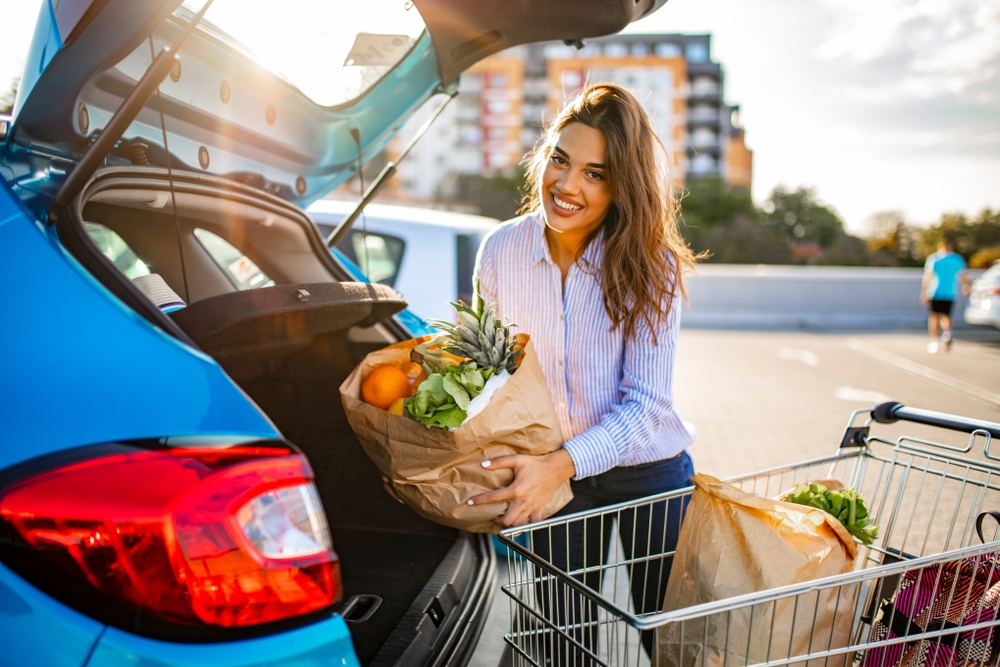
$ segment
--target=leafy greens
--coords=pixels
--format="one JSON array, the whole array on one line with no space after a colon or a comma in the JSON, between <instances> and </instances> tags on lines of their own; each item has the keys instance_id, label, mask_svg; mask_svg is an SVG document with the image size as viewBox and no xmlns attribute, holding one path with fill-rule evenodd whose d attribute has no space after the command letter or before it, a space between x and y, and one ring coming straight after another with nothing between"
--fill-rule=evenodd
<instances>
[{"instance_id":1,"label":"leafy greens","mask_svg":"<svg viewBox=\"0 0 1000 667\"><path fill-rule=\"evenodd\" d=\"M830 514L840 521L853 537L867 545L877 538L879 527L874 524L869 517L868 509L861 494L850 488L830 489L819 483L797 484L792 492L786 497L786 502L817 508Z\"/></svg>"},{"instance_id":2,"label":"leafy greens","mask_svg":"<svg viewBox=\"0 0 1000 667\"><path fill-rule=\"evenodd\" d=\"M404 402L404 408L408 415L426 425L441 428L456 428L462 424L466 417L470 401L481 393L486 383L497 371L493 368L480 369L475 362L471 361L460 365L448 366L442 370L431 373L419 386L415 395Z\"/></svg>"}]
</instances>

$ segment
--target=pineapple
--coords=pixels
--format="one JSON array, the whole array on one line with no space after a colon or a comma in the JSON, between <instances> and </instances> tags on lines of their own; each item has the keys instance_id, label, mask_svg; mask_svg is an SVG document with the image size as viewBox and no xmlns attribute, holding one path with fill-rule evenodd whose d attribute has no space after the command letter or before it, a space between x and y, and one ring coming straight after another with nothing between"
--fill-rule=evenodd
<instances>
[{"instance_id":1,"label":"pineapple","mask_svg":"<svg viewBox=\"0 0 1000 667\"><path fill-rule=\"evenodd\" d=\"M441 349L447 352L471 359L482 369L492 368L498 371L505 369L512 374L517 368L517 362L522 352L520 348L515 349L516 339L509 331L510 324L503 323L496 315L493 304L487 303L480 297L477 285L474 309L460 301L452 304L457 312L459 321L458 325L438 320L427 321L430 325L444 332L437 340L446 339L441 342Z\"/></svg>"}]
</instances>

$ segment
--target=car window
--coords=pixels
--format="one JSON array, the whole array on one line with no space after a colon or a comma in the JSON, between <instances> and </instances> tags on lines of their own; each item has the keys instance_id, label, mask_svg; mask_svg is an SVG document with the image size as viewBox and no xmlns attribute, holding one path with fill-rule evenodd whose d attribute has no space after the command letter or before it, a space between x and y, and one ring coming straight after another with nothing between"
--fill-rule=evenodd
<instances>
[{"instance_id":1,"label":"car window","mask_svg":"<svg viewBox=\"0 0 1000 667\"><path fill-rule=\"evenodd\" d=\"M194 235L216 263L232 280L237 287L242 290L273 286L275 282L244 254L231 244L217 235L201 228L195 228Z\"/></svg>"},{"instance_id":2,"label":"car window","mask_svg":"<svg viewBox=\"0 0 1000 667\"><path fill-rule=\"evenodd\" d=\"M476 256L483 237L479 234L471 233L469 234L456 234L456 241L457 293L458 299L471 306L474 289L473 282L473 275Z\"/></svg>"},{"instance_id":3,"label":"car window","mask_svg":"<svg viewBox=\"0 0 1000 667\"><path fill-rule=\"evenodd\" d=\"M85 222L84 226L91 240L110 261L130 279L151 274L149 266L138 257L121 237L114 231L101 224Z\"/></svg>"},{"instance_id":4,"label":"car window","mask_svg":"<svg viewBox=\"0 0 1000 667\"><path fill-rule=\"evenodd\" d=\"M426 26L414 4L405 0L368 0L350 5L310 0L285 0L274 8L248 10L246 0L216 0L207 13L201 29L210 32L212 27L227 34L253 54L256 60L269 69L280 74L321 107L341 105L359 97L373 86L409 53ZM204 5L203 0L186 0L184 8L194 13Z\"/></svg>"},{"instance_id":5,"label":"car window","mask_svg":"<svg viewBox=\"0 0 1000 667\"><path fill-rule=\"evenodd\" d=\"M384 284L394 287L400 268L406 245L403 239L382 233L368 232L367 236L362 230L352 230L338 245L363 271L370 281Z\"/></svg>"}]
</instances>

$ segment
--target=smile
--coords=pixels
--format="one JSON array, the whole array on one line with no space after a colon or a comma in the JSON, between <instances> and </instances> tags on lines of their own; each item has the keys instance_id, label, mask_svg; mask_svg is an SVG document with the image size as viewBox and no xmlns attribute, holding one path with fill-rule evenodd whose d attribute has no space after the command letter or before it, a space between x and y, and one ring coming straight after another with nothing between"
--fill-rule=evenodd
<instances>
[{"instance_id":1,"label":"smile","mask_svg":"<svg viewBox=\"0 0 1000 667\"><path fill-rule=\"evenodd\" d=\"M561 208L572 211L580 210L583 207L571 204L553 195L553 200L555 204Z\"/></svg>"}]
</instances>

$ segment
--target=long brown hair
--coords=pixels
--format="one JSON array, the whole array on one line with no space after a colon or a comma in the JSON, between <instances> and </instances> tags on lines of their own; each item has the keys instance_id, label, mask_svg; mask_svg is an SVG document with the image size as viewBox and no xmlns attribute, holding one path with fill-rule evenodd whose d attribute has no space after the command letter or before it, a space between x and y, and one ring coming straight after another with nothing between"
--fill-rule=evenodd
<instances>
[{"instance_id":1,"label":"long brown hair","mask_svg":"<svg viewBox=\"0 0 1000 667\"><path fill-rule=\"evenodd\" d=\"M614 328L623 327L626 339L635 338L638 323L644 322L653 333L666 316L678 295L685 296L682 275L695 266L696 258L681 236L677 225L677 203L670 190L669 167L666 151L652 128L647 114L632 94L622 87L609 83L588 85L565 106L548 128L543 141L527 156L526 191L521 212L535 212L541 209L542 177L559 133L570 123L577 122L601 132L606 139L607 149L605 176L613 201L604 220L584 247L603 230L603 263L598 269L603 290L605 309Z\"/></svg>"}]
</instances>

